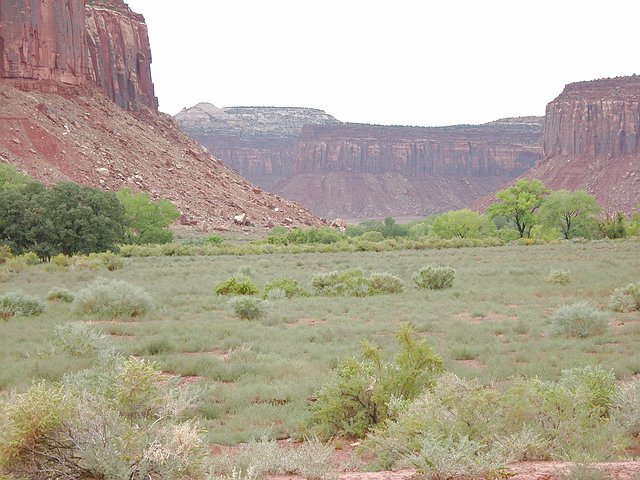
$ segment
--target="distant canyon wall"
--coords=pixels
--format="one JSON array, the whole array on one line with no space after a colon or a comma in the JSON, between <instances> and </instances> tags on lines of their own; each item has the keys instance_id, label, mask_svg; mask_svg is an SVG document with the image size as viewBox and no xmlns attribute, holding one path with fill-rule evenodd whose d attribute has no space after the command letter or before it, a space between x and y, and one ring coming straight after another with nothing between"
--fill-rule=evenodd
<instances>
[{"instance_id":1,"label":"distant canyon wall","mask_svg":"<svg viewBox=\"0 0 640 480\"><path fill-rule=\"evenodd\" d=\"M318 214L328 218L345 217L350 219L391 216L418 216L467 206L476 198L500 186L523 173L541 158L542 117L507 119L479 126L424 127L385 126L343 123L319 110L254 107L239 107L220 109L210 104L199 104L175 116L182 128L218 158L250 180L268 190L299 202Z\"/></svg>"},{"instance_id":2,"label":"distant canyon wall","mask_svg":"<svg viewBox=\"0 0 640 480\"><path fill-rule=\"evenodd\" d=\"M122 108L132 111L146 109L157 110L157 103L150 71L151 55L147 27L142 16L132 12L123 0L63 0L1 0L0 5L0 78L23 80L53 81L71 85L96 85L112 100Z\"/></svg>"}]
</instances>

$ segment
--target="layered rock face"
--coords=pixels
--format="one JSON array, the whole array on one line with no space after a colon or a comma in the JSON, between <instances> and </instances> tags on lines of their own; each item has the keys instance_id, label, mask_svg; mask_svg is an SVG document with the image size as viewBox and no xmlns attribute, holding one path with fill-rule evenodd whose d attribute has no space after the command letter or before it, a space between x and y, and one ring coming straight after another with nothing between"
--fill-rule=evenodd
<instances>
[{"instance_id":1,"label":"layered rock face","mask_svg":"<svg viewBox=\"0 0 640 480\"><path fill-rule=\"evenodd\" d=\"M121 0L95 0L85 4L85 0L1 0L0 5L0 78L59 82L74 85L98 85L106 95L123 108L134 111L145 109L158 110L150 70L151 58L147 28L143 17L130 11L129 7Z\"/></svg>"},{"instance_id":2,"label":"layered rock face","mask_svg":"<svg viewBox=\"0 0 640 480\"><path fill-rule=\"evenodd\" d=\"M298 136L305 125L337 124L337 120L323 111L310 108L284 107L232 107L221 109L209 103L200 103L177 114L175 118L183 130L205 147L215 156L223 160L225 164L241 173L244 177L266 189L271 189L279 181L293 173L294 152Z\"/></svg>"},{"instance_id":3,"label":"layered rock face","mask_svg":"<svg viewBox=\"0 0 640 480\"><path fill-rule=\"evenodd\" d=\"M80 84L85 82L88 65L88 53L85 47L85 9L83 0L67 1L49 1L1 0L0 5L0 76L4 78L18 78L40 80L55 80L70 84Z\"/></svg>"},{"instance_id":4,"label":"layered rock face","mask_svg":"<svg viewBox=\"0 0 640 480\"><path fill-rule=\"evenodd\" d=\"M484 125L423 128L353 124L305 127L296 146L294 174L276 185L272 191L298 201L317 213L328 217L339 216L351 219L391 216L420 216L469 206L475 199L497 188L526 171L541 157L542 118L538 117L524 117L497 121Z\"/></svg>"},{"instance_id":5,"label":"layered rock face","mask_svg":"<svg viewBox=\"0 0 640 480\"><path fill-rule=\"evenodd\" d=\"M338 126L308 126L303 130L294 154L296 159L295 173L343 172L356 173L399 173L408 177L425 175L438 176L448 175L472 177L501 176L516 176L531 167L540 157L541 118L533 118L528 121L510 119L477 126L419 127L385 126L354 124L342 124Z\"/></svg>"},{"instance_id":6,"label":"layered rock face","mask_svg":"<svg viewBox=\"0 0 640 480\"><path fill-rule=\"evenodd\" d=\"M526 178L540 178L549 188L584 189L596 196L606 211L610 213L618 210L630 213L640 202L640 77L634 76L574 83L567 85L562 93L547 105L543 143L544 159L526 174Z\"/></svg>"},{"instance_id":7,"label":"layered rock face","mask_svg":"<svg viewBox=\"0 0 640 480\"><path fill-rule=\"evenodd\" d=\"M88 72L89 78L103 90L116 104L128 110L137 111L145 108L157 110L158 104L154 91L150 67L152 59L147 27L143 16L132 12L122 0L96 0L86 5L86 42L90 61Z\"/></svg>"},{"instance_id":8,"label":"layered rock face","mask_svg":"<svg viewBox=\"0 0 640 480\"><path fill-rule=\"evenodd\" d=\"M302 108L249 107L218 108L210 104L202 103L181 112L175 117L182 129L231 167L253 182L284 197L295 199L319 215L329 218L341 217L352 219L387 216L417 216L467 206L478 197L501 186L530 168L541 156L542 117L527 117L501 120L484 125L425 128L341 123L323 111Z\"/></svg>"}]
</instances>

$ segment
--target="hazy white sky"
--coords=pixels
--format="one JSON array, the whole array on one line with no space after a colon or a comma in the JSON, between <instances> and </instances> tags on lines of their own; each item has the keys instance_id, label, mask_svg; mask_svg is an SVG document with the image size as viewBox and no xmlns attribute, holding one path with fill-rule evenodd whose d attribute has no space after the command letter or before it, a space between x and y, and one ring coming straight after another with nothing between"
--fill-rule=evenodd
<instances>
[{"instance_id":1,"label":"hazy white sky","mask_svg":"<svg viewBox=\"0 0 640 480\"><path fill-rule=\"evenodd\" d=\"M638 48L640 3L636 0L179 0L126 0L133 10L145 15L149 29L153 56L152 71L161 110L171 114L200 102L210 102L219 107L242 105L303 106L323 109L342 121L423 126L486 122L507 116L544 115L545 104L557 96L568 82L640 73Z\"/></svg>"}]
</instances>

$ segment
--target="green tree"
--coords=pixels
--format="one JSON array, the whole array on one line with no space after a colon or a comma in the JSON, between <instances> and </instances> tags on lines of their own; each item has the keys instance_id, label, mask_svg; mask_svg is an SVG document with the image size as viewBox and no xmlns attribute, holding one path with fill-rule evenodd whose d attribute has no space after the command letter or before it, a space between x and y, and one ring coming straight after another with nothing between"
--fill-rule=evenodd
<instances>
[{"instance_id":1,"label":"green tree","mask_svg":"<svg viewBox=\"0 0 640 480\"><path fill-rule=\"evenodd\" d=\"M35 182L29 176L19 173L13 165L0 163L0 191L20 188L30 183Z\"/></svg>"},{"instance_id":2,"label":"green tree","mask_svg":"<svg viewBox=\"0 0 640 480\"><path fill-rule=\"evenodd\" d=\"M57 253L72 254L114 250L123 237L124 210L114 194L70 183L61 183L48 190L41 183L33 182L21 188L0 191L0 242L9 245L14 253L33 251L46 261Z\"/></svg>"},{"instance_id":3,"label":"green tree","mask_svg":"<svg viewBox=\"0 0 640 480\"><path fill-rule=\"evenodd\" d=\"M176 206L169 201L164 199L153 201L147 192L135 193L126 188L117 192L117 198L123 206L126 213L126 240L130 243L144 244L149 243L167 243L173 240L173 234L168 228L180 215Z\"/></svg>"},{"instance_id":4,"label":"green tree","mask_svg":"<svg viewBox=\"0 0 640 480\"><path fill-rule=\"evenodd\" d=\"M533 180L519 179L515 185L502 190L496 194L497 202L491 205L487 208L487 212L491 218L500 216L504 217L512 221L515 225L521 238L528 236L535 222L535 214L542 204L549 191L540 180Z\"/></svg>"},{"instance_id":5,"label":"green tree","mask_svg":"<svg viewBox=\"0 0 640 480\"><path fill-rule=\"evenodd\" d=\"M575 191L559 190L551 193L545 200L538 213L540 219L546 226L559 228L564 238L569 239L577 231L581 230L583 231L596 221L595 216L599 213L601 209L596 199L591 195L584 191Z\"/></svg>"},{"instance_id":6,"label":"green tree","mask_svg":"<svg viewBox=\"0 0 640 480\"><path fill-rule=\"evenodd\" d=\"M445 239L458 238L481 238L491 236L496 234L496 225L486 216L472 211L468 209L462 209L445 213L437 217L432 225L431 234L436 237Z\"/></svg>"},{"instance_id":7,"label":"green tree","mask_svg":"<svg viewBox=\"0 0 640 480\"><path fill-rule=\"evenodd\" d=\"M609 215L598 223L598 229L601 236L613 239L624 238L627 234L626 227L625 216L622 212L618 212L613 216L609 216Z\"/></svg>"}]
</instances>

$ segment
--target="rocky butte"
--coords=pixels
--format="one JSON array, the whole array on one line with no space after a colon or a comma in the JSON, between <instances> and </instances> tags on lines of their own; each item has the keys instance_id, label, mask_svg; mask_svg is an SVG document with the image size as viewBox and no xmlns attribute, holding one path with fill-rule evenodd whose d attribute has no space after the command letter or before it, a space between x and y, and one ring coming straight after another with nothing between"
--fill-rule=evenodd
<instances>
[{"instance_id":1,"label":"rocky butte","mask_svg":"<svg viewBox=\"0 0 640 480\"><path fill-rule=\"evenodd\" d=\"M150 192L155 198L167 198L173 201L183 213L182 222L205 230L283 225L320 225L321 221L298 205L262 191L219 162L194 141L183 134L169 116L159 113L150 71L151 55L146 25L143 16L135 13L121 0L0 0L0 161L14 164L22 171L48 184L64 180L111 190L127 187ZM239 226L236 217L243 218Z\"/></svg>"},{"instance_id":2,"label":"rocky butte","mask_svg":"<svg viewBox=\"0 0 640 480\"><path fill-rule=\"evenodd\" d=\"M541 157L542 118L536 117L505 119L484 125L423 128L419 127L387 126L341 123L321 110L256 107L238 107L219 109L210 104L200 104L179 113L175 118L184 130L234 169L273 192L298 201L318 214L330 218L340 217L352 219L391 216L416 216L466 207L478 197L499 187L526 171Z\"/></svg>"},{"instance_id":3,"label":"rocky butte","mask_svg":"<svg viewBox=\"0 0 640 480\"><path fill-rule=\"evenodd\" d=\"M609 215L619 210L630 214L640 202L640 77L635 76L612 78L568 84L558 97L547 105L543 138L544 159L524 175L528 178L538 178L551 189L584 189L595 196Z\"/></svg>"}]
</instances>

